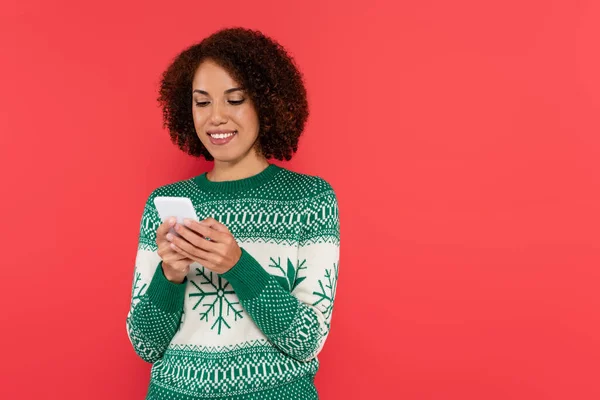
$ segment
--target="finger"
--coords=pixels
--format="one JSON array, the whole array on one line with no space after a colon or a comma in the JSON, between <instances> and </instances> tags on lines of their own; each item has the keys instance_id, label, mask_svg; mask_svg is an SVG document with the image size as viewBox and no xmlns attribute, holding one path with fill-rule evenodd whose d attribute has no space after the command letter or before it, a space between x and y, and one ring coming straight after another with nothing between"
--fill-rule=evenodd
<instances>
[{"instance_id":1,"label":"finger","mask_svg":"<svg viewBox=\"0 0 600 400\"><path fill-rule=\"evenodd\" d=\"M171 247L170 243L166 245L166 249L163 250L163 255L161 258L165 263L171 264L176 262L180 262L186 259L186 256L176 251Z\"/></svg>"},{"instance_id":2,"label":"finger","mask_svg":"<svg viewBox=\"0 0 600 400\"><path fill-rule=\"evenodd\" d=\"M160 236L165 236L169 229L174 226L176 222L176 218L172 217L162 223L157 230L157 237Z\"/></svg>"},{"instance_id":3,"label":"finger","mask_svg":"<svg viewBox=\"0 0 600 400\"><path fill-rule=\"evenodd\" d=\"M223 224L213 218L210 218L210 217L203 220L202 223L220 232L225 233L230 233L229 229Z\"/></svg>"},{"instance_id":4,"label":"finger","mask_svg":"<svg viewBox=\"0 0 600 400\"><path fill-rule=\"evenodd\" d=\"M169 247L169 251L172 253L169 253L169 258L174 261L182 261L190 257L187 257L187 255L180 253L176 251L170 246Z\"/></svg>"},{"instance_id":5,"label":"finger","mask_svg":"<svg viewBox=\"0 0 600 400\"><path fill-rule=\"evenodd\" d=\"M200 242L192 242L199 247L204 248L208 251L208 248L202 247L202 241L206 242L206 238L210 238L210 242L211 241L219 243L224 241L227 234L218 231L213 229L206 225L201 222L191 220L187 220L187 224L183 229L179 230L179 225L176 225L176 231L183 236L187 238L184 234L186 230L185 228L189 228L187 230L194 232L198 236L199 234L202 239Z\"/></svg>"},{"instance_id":6,"label":"finger","mask_svg":"<svg viewBox=\"0 0 600 400\"><path fill-rule=\"evenodd\" d=\"M166 243L160 245L157 253L163 260L168 259L171 261L180 261L186 258L185 256L180 253L176 252L170 245L170 242L164 242Z\"/></svg>"},{"instance_id":7,"label":"finger","mask_svg":"<svg viewBox=\"0 0 600 400\"><path fill-rule=\"evenodd\" d=\"M167 264L170 270L179 271L177 272L184 273L188 273L190 269L190 265L193 261L192 260L186 261L180 261L182 260L176 261L170 261L164 260L162 265Z\"/></svg>"},{"instance_id":8,"label":"finger","mask_svg":"<svg viewBox=\"0 0 600 400\"><path fill-rule=\"evenodd\" d=\"M182 238L173 238L172 244L174 245L173 250L177 248L182 250L187 254L192 256L195 258L208 259L212 261L212 258L219 255L224 249L221 249L222 245L205 240L207 239L200 238L200 246L195 245Z\"/></svg>"},{"instance_id":9,"label":"finger","mask_svg":"<svg viewBox=\"0 0 600 400\"><path fill-rule=\"evenodd\" d=\"M170 255L165 257L161 260L165 263L171 266L178 265L183 262L186 262L186 259L190 264L194 261L176 252L174 250Z\"/></svg>"},{"instance_id":10,"label":"finger","mask_svg":"<svg viewBox=\"0 0 600 400\"><path fill-rule=\"evenodd\" d=\"M172 242L170 248L183 256L199 263L206 266L207 263L213 264L216 260L217 256L215 254L193 247L189 243L183 242L180 246Z\"/></svg>"},{"instance_id":11,"label":"finger","mask_svg":"<svg viewBox=\"0 0 600 400\"><path fill-rule=\"evenodd\" d=\"M203 235L184 226L176 224L175 230L178 235L167 235L167 240L174 242L179 246L180 246L186 242L198 248L210 251L210 245L212 245Z\"/></svg>"}]
</instances>

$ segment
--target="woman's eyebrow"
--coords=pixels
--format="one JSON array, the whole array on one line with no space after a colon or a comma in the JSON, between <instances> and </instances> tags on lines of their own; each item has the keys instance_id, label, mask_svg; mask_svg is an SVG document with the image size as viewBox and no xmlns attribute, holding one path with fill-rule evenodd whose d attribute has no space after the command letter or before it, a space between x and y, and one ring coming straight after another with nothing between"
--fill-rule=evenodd
<instances>
[{"instance_id":1,"label":"woman's eyebrow","mask_svg":"<svg viewBox=\"0 0 600 400\"><path fill-rule=\"evenodd\" d=\"M227 94L237 91L243 91L243 88L239 87L235 87L230 89L229 89L224 92L226 94Z\"/></svg>"},{"instance_id":2,"label":"woman's eyebrow","mask_svg":"<svg viewBox=\"0 0 600 400\"><path fill-rule=\"evenodd\" d=\"M232 88L228 89L223 93L228 94L237 91L243 91L243 88L237 87ZM200 89L195 89L194 88L193 93L199 93L203 95L209 95L208 92L205 91Z\"/></svg>"}]
</instances>

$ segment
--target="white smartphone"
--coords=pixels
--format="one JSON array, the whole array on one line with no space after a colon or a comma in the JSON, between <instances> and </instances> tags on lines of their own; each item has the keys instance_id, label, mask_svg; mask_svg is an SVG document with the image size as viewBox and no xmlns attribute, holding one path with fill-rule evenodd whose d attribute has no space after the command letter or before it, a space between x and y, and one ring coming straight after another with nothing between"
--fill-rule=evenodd
<instances>
[{"instance_id":1,"label":"white smartphone","mask_svg":"<svg viewBox=\"0 0 600 400\"><path fill-rule=\"evenodd\" d=\"M194 207L190 199L186 197L177 197L159 196L154 198L154 204L158 212L161 221L164 222L170 218L175 217L178 224L183 224L184 219L190 219L198 221L198 218ZM171 227L171 233L179 236Z\"/></svg>"}]
</instances>

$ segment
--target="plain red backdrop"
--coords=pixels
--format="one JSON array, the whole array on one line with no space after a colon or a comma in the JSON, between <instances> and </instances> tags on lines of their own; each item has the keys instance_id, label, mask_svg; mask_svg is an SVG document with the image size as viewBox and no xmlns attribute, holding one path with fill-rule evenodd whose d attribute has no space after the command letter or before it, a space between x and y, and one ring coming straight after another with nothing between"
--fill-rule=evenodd
<instances>
[{"instance_id":1,"label":"plain red backdrop","mask_svg":"<svg viewBox=\"0 0 600 400\"><path fill-rule=\"evenodd\" d=\"M312 112L298 155L284 166L330 180L340 201L342 238L340 278L331 334L322 354L317 383L322 399L600 399L600 233L600 76L600 1L506 0L498 3L477 0L363 1L102 1L3 2L0 13L0 131L2 231L0 399L143 399L151 367L136 356L127 338L125 324L140 219L144 201L154 187L202 173L210 165L182 154L169 142L156 101L159 75L178 52L219 28L240 25L265 31L289 48L305 75Z\"/></svg>"}]
</instances>

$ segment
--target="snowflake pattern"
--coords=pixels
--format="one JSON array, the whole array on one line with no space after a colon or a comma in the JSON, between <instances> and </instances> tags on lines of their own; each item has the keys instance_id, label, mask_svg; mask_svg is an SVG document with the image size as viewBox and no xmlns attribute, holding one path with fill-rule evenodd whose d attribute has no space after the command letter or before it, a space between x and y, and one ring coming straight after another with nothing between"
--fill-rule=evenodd
<instances>
[{"instance_id":1,"label":"snowflake pattern","mask_svg":"<svg viewBox=\"0 0 600 400\"><path fill-rule=\"evenodd\" d=\"M330 325L330 320L333 309L333 303L336 291L336 285L338 277L338 264L334 263L333 266L333 270L329 269L325 269L325 276L323 280L319 280L320 291L312 293L319 298L313 305L314 306L320 305L325 318L325 323L329 329Z\"/></svg>"},{"instance_id":2,"label":"snowflake pattern","mask_svg":"<svg viewBox=\"0 0 600 400\"><path fill-rule=\"evenodd\" d=\"M227 283L218 275L216 285L213 279L213 271L207 273L204 267L202 268L196 268L196 274L199 278L198 284L195 280L190 280L190 283L197 292L192 292L188 295L191 300L197 300L192 308L195 311L200 305L200 320L209 322L209 318L215 318L210 330L217 328L218 335L220 335L224 326L229 329L232 329L227 320L233 316L233 322L243 318L243 311L239 301L233 302L228 296L235 294L228 281ZM209 290L203 290L203 286Z\"/></svg>"},{"instance_id":3,"label":"snowflake pattern","mask_svg":"<svg viewBox=\"0 0 600 400\"><path fill-rule=\"evenodd\" d=\"M299 259L295 268L292 261L292 260L288 258L287 267L287 271L285 271L281 265L281 258L278 258L276 262L275 259L271 257L270 259L272 264L269 267L278 269L282 272L283 276L272 275L281 286L290 292L294 290L306 277L298 277L299 271L307 269L304 265L306 262L306 260L301 261Z\"/></svg>"},{"instance_id":4,"label":"snowflake pattern","mask_svg":"<svg viewBox=\"0 0 600 400\"><path fill-rule=\"evenodd\" d=\"M141 287L139 286L141 279L141 274L140 272L136 272L132 289L131 306L132 306L139 301L145 292L143 291L147 288L147 283L144 283Z\"/></svg>"}]
</instances>

